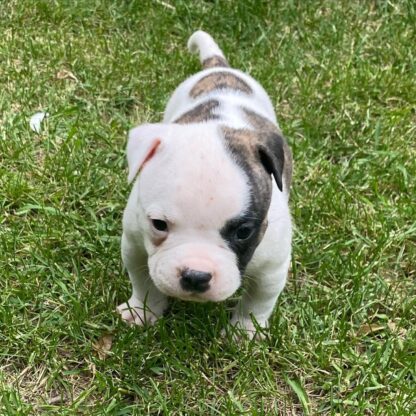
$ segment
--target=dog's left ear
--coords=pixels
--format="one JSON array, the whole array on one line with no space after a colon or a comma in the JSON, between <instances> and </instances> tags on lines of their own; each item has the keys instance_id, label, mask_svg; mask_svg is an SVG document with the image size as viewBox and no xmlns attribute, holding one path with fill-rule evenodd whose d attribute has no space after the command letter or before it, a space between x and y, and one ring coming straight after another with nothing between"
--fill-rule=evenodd
<instances>
[{"instance_id":1,"label":"dog's left ear","mask_svg":"<svg viewBox=\"0 0 416 416\"><path fill-rule=\"evenodd\" d=\"M281 135L276 132L272 132L268 133L262 133L267 137L262 137L261 144L258 145L258 154L261 162L263 166L268 173L273 176L276 183L280 191L284 190L283 189L282 182L284 163L285 158L284 151L284 140Z\"/></svg>"},{"instance_id":2,"label":"dog's left ear","mask_svg":"<svg viewBox=\"0 0 416 416\"><path fill-rule=\"evenodd\" d=\"M147 161L148 162L155 155L165 135L165 126L159 123L153 124L144 124L134 128L129 133L127 147L127 156L129 172L128 175L128 182L131 183Z\"/></svg>"}]
</instances>

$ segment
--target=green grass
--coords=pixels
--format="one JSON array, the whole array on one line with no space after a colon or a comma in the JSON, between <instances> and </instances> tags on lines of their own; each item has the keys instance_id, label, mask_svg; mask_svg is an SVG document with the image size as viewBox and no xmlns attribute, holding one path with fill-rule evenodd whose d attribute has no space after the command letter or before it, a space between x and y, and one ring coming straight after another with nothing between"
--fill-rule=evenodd
<instances>
[{"instance_id":1,"label":"green grass","mask_svg":"<svg viewBox=\"0 0 416 416\"><path fill-rule=\"evenodd\" d=\"M282 2L69 0L3 0L0 4L0 298L0 413L7 415L57 414L114 415L141 414L164 415L277 414L408 415L416 413L416 51L416 8L414 1L286 1ZM127 298L130 288L119 257L122 211L128 195L124 151L127 129L142 122L160 120L168 97L178 83L200 68L196 58L186 53L186 38L197 28L207 29L218 41L233 65L249 72L263 84L275 104L278 117L294 153L295 173L291 204L295 225L291 278L272 319L269 335L264 341L234 343L220 335L233 301L220 305L199 305L174 302L171 311L155 327L145 330L124 326L115 314L115 306ZM36 111L50 112L40 135L29 129L28 120ZM108 354L96 350L105 335L113 341Z\"/></svg>"}]
</instances>

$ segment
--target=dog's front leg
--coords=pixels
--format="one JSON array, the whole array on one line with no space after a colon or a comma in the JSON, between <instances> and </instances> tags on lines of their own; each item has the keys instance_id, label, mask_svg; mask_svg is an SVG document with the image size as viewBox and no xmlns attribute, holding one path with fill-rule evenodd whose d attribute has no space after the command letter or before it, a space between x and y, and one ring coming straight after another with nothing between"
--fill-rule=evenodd
<instances>
[{"instance_id":1,"label":"dog's front leg","mask_svg":"<svg viewBox=\"0 0 416 416\"><path fill-rule=\"evenodd\" d=\"M147 324L153 325L156 321L163 313L167 306L167 297L157 289L150 278L147 263L147 255L144 249L138 248L136 244L127 237L126 233L123 233L121 246L122 252L122 258L131 282L133 292L131 297L127 302L122 304L117 307L117 311L121 314L122 319L131 324L135 324L141 326Z\"/></svg>"},{"instance_id":2,"label":"dog's front leg","mask_svg":"<svg viewBox=\"0 0 416 416\"><path fill-rule=\"evenodd\" d=\"M269 265L259 270L249 272L244 285L244 293L234 309L231 320L231 324L240 329L245 331L250 339L256 336L256 327L254 323L255 321L261 329L268 327L268 319L272 313L277 300L286 283L288 270L290 262L290 255L286 260L279 265Z\"/></svg>"}]
</instances>

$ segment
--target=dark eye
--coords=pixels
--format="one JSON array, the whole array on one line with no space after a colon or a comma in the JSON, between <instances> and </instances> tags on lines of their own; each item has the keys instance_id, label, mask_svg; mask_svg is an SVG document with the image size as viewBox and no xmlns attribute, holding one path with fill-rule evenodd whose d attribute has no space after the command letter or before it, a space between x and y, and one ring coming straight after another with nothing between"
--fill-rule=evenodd
<instances>
[{"instance_id":1,"label":"dark eye","mask_svg":"<svg viewBox=\"0 0 416 416\"><path fill-rule=\"evenodd\" d=\"M254 229L251 225L243 224L237 230L235 235L238 240L245 240L252 236Z\"/></svg>"},{"instance_id":2,"label":"dark eye","mask_svg":"<svg viewBox=\"0 0 416 416\"><path fill-rule=\"evenodd\" d=\"M167 232L168 230L168 225L165 221L157 219L152 219L151 221L154 228L159 231L163 232Z\"/></svg>"}]
</instances>

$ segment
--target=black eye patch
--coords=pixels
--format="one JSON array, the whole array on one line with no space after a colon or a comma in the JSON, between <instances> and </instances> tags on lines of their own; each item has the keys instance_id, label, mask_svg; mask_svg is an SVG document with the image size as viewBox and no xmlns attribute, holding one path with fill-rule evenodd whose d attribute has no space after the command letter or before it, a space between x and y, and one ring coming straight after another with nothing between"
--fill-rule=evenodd
<instances>
[{"instance_id":1,"label":"black eye patch","mask_svg":"<svg viewBox=\"0 0 416 416\"><path fill-rule=\"evenodd\" d=\"M259 243L259 236L261 228L261 221L244 216L236 218L230 220L224 225L220 231L220 234L231 250L235 251L238 261L238 266L241 273L243 273L255 250Z\"/></svg>"}]
</instances>

